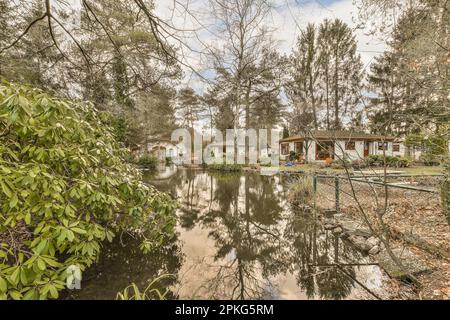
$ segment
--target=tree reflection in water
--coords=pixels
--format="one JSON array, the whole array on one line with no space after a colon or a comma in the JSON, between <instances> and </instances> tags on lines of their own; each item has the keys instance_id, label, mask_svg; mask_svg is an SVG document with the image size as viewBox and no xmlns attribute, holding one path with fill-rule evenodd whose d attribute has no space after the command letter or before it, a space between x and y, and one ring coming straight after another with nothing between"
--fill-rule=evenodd
<instances>
[{"instance_id":1,"label":"tree reflection in water","mask_svg":"<svg viewBox=\"0 0 450 320\"><path fill-rule=\"evenodd\" d=\"M286 201L286 186L277 178L263 177L257 174L222 174L205 172L200 170L180 170L166 180L149 181L159 189L171 193L178 201L180 205L178 212L179 220L176 236L162 248L145 256L139 249L139 241L129 238L115 239L114 243L106 246L99 263L85 276L93 279L83 281L83 289L79 292L71 292L70 297L91 299L114 298L117 292L122 290L133 282L143 289L147 283L163 274L172 273L174 277L162 279L158 286L172 290L166 298L226 298L230 299L281 298L306 298L343 299L348 297L355 285L354 281L337 268L322 266L334 263L360 262L362 257L330 232L323 230L320 223L310 215L294 212ZM356 267L345 267L345 272L354 277L359 276Z\"/></svg>"},{"instance_id":2,"label":"tree reflection in water","mask_svg":"<svg viewBox=\"0 0 450 320\"><path fill-rule=\"evenodd\" d=\"M295 276L299 288L308 298L341 299L348 297L355 284L353 280L335 267L321 267L333 263L359 262L362 257L352 248L346 245L330 232L323 230L320 224L310 216L295 213L289 209L284 196L285 191L277 179L251 174L225 174L185 171L175 194L183 203L180 213L181 228L190 229L197 225L209 231L208 237L214 240L215 251L214 260L208 267L215 270L214 276L206 279L202 286L210 298L249 299L247 298L279 298L274 278L287 272ZM354 277L356 276L355 267L344 267L346 272Z\"/></svg>"},{"instance_id":3,"label":"tree reflection in water","mask_svg":"<svg viewBox=\"0 0 450 320\"><path fill-rule=\"evenodd\" d=\"M342 299L348 296L354 286L354 281L336 267L327 266L327 265L348 263L360 261L362 257L358 252L351 247L346 245L336 236L329 231L324 231L320 224L310 217L300 217L296 216L287 223L285 237L291 245L292 254L290 256L291 269L289 271L296 275L297 283L305 292L308 298L313 298L317 296L324 299ZM356 277L355 267L344 267L345 271L352 276Z\"/></svg>"}]
</instances>

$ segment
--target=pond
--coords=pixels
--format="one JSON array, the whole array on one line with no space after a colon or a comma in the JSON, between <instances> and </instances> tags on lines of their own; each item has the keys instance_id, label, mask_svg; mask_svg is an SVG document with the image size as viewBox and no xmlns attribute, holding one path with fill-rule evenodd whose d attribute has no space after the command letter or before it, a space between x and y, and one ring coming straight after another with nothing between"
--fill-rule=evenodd
<instances>
[{"instance_id":1,"label":"pond","mask_svg":"<svg viewBox=\"0 0 450 320\"><path fill-rule=\"evenodd\" d=\"M161 248L147 255L142 254L137 240L127 237L117 237L112 244L106 244L99 262L84 275L81 290L69 292L69 299L114 299L117 293L132 283L136 283L141 288L145 288L149 282L165 274L171 275L160 280L157 286L169 290L166 298L171 299L339 299L372 298L361 284L375 291L382 289L382 276L379 267L371 265L352 265L368 262L359 252L329 231L325 230L314 216L296 212L287 201L288 184L280 176L266 177L256 173L226 174L188 169L177 169L173 167L165 169L162 175L146 179L160 190L171 193L179 202L177 231L175 236ZM341 270L335 264L345 265Z\"/></svg>"}]
</instances>

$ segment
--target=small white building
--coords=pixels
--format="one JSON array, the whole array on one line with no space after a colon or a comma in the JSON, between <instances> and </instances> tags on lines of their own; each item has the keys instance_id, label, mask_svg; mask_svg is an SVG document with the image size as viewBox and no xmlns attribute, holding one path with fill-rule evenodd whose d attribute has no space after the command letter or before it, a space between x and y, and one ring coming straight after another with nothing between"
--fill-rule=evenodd
<instances>
[{"instance_id":1,"label":"small white building","mask_svg":"<svg viewBox=\"0 0 450 320\"><path fill-rule=\"evenodd\" d=\"M280 140L280 152L282 160L287 160L291 151L295 151L296 153L301 155L306 162L323 162L327 159L346 159L351 161L363 159L370 155L381 155L384 153L389 156L394 156L393 149L394 137L388 137L380 135L368 134L363 132L341 131L324 131L316 130L304 135L296 135Z\"/></svg>"},{"instance_id":2,"label":"small white building","mask_svg":"<svg viewBox=\"0 0 450 320\"><path fill-rule=\"evenodd\" d=\"M182 146L173 143L169 140L163 139L152 139L148 141L146 148L148 153L155 157L161 162L165 162L166 158L170 158L173 162L177 164L182 157L183 153Z\"/></svg>"}]
</instances>

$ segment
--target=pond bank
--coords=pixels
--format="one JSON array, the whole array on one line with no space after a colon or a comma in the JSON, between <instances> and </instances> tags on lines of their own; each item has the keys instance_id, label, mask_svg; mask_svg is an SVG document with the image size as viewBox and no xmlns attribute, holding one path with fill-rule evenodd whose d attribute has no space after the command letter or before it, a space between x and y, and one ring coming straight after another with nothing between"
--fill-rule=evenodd
<instances>
[{"instance_id":1,"label":"pond bank","mask_svg":"<svg viewBox=\"0 0 450 320\"><path fill-rule=\"evenodd\" d=\"M404 263L410 267L412 271L423 286L420 290L412 290L411 286L393 279L390 283L391 298L398 299L450 299L450 293L448 279L450 272L449 256L450 248L450 239L449 228L440 201L438 194L420 192L411 190L389 189L386 209L383 218L391 236L391 246ZM359 233L347 238L361 250L367 252L373 249L371 256L373 262L381 262L390 274L394 275L398 270L392 267L387 260L382 247L372 249L379 244L372 243L372 248L367 244L372 242L371 234L363 220L359 205L363 207L372 225L379 229L378 221L375 212L383 208L385 199L384 194L384 188L377 186L373 187L366 184L355 184L356 194L359 204L355 200L349 184L341 183L340 200L340 214L336 216L337 224L344 231L353 230ZM333 184L323 181L318 185L317 198L321 201L317 205L324 209L332 209L335 205L335 192ZM417 181L421 185L436 185L437 180L424 179L427 181Z\"/></svg>"}]
</instances>

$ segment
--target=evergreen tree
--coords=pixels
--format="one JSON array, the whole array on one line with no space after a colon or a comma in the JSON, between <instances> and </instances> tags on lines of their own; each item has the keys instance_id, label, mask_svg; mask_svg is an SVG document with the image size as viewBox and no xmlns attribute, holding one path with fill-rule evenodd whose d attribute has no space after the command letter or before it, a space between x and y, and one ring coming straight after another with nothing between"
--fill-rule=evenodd
<instances>
[{"instance_id":1,"label":"evergreen tree","mask_svg":"<svg viewBox=\"0 0 450 320\"><path fill-rule=\"evenodd\" d=\"M291 65L290 80L286 86L287 92L294 107L292 119L294 128L303 132L312 129L317 129L323 121L327 129L339 129L343 127L343 119L359 119L357 107L361 102L360 98L362 85L362 65L360 57L356 51L356 41L352 30L341 20L337 19L333 21L325 20L317 28L311 23L302 31L298 39L296 49L291 56ZM325 119L320 119L319 110L326 110ZM331 114L334 110L334 120L331 124Z\"/></svg>"},{"instance_id":2,"label":"evergreen tree","mask_svg":"<svg viewBox=\"0 0 450 320\"><path fill-rule=\"evenodd\" d=\"M316 35L317 31L314 24L308 24L305 30L302 30L298 38L296 48L291 56L292 65L291 70L291 81L288 85L289 90L287 91L291 94L293 101L297 108L300 106L304 106L310 110L308 111L304 110L303 112L307 112L313 115L313 125L316 130L319 127L318 112L317 108L321 101L321 93L318 89L319 85L320 59L320 55L318 52L318 39Z\"/></svg>"},{"instance_id":3,"label":"evergreen tree","mask_svg":"<svg viewBox=\"0 0 450 320\"><path fill-rule=\"evenodd\" d=\"M180 90L178 97L178 104L176 109L182 124L185 128L194 129L194 125L200 120L201 112L201 104L199 96L195 92L192 88L187 87Z\"/></svg>"},{"instance_id":4,"label":"evergreen tree","mask_svg":"<svg viewBox=\"0 0 450 320\"><path fill-rule=\"evenodd\" d=\"M412 7L403 13L394 28L388 50L381 57L377 58L371 69L369 77L369 88L377 94L370 100L369 109L372 129L402 136L423 131L438 132L440 127L446 125L450 119L449 113L450 107L448 94L450 86L448 60L449 31L444 22L450 19L450 4L446 4L448 9L442 8L443 3L430 1L421 1L421 6Z\"/></svg>"},{"instance_id":5,"label":"evergreen tree","mask_svg":"<svg viewBox=\"0 0 450 320\"><path fill-rule=\"evenodd\" d=\"M332 98L334 109L334 129L343 128L342 118L355 110L359 102L361 102L360 95L362 84L362 63L359 55L356 51L357 45L354 34L349 26L341 20L335 19L329 26L329 32L325 33L329 36L320 40L329 42L330 46L330 50L329 55L323 59L329 59L331 66L331 81L330 85Z\"/></svg>"}]
</instances>

